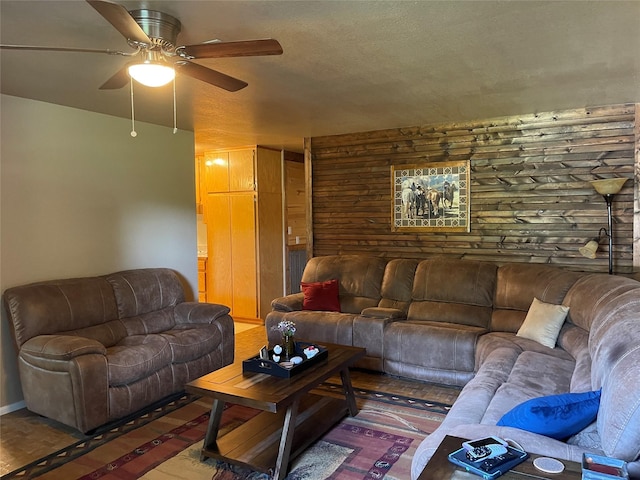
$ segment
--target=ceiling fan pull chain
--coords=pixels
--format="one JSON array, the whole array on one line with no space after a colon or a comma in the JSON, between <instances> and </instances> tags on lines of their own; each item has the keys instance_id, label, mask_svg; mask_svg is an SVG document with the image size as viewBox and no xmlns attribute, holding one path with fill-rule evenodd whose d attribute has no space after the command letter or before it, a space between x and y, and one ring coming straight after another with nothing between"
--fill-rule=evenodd
<instances>
[{"instance_id":1,"label":"ceiling fan pull chain","mask_svg":"<svg viewBox=\"0 0 640 480\"><path fill-rule=\"evenodd\" d=\"M173 83L173 134L177 134L177 129L176 110L176 81L174 76Z\"/></svg>"},{"instance_id":2,"label":"ceiling fan pull chain","mask_svg":"<svg viewBox=\"0 0 640 480\"><path fill-rule=\"evenodd\" d=\"M135 122L134 101L134 95L133 78L130 78L130 82L131 102L131 113L132 129L130 134L133 138L137 136L137 132L135 130Z\"/></svg>"}]
</instances>

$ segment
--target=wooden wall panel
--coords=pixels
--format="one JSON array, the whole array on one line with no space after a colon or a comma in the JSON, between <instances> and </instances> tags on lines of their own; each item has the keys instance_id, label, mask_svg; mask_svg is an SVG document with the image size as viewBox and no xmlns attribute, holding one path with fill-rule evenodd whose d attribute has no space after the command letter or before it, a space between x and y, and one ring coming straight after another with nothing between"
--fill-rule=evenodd
<instances>
[{"instance_id":1,"label":"wooden wall panel","mask_svg":"<svg viewBox=\"0 0 640 480\"><path fill-rule=\"evenodd\" d=\"M634 172L637 129L635 103L501 118L474 122L423 126L313 138L305 142L305 157L312 174L308 181L312 215L312 255L360 253L389 257L424 258L435 255L501 262L549 263L577 270L606 272L608 267L607 241L603 240L595 260L585 259L577 249L607 225L606 204L588 182L597 178L626 177L630 179L614 199L614 269L619 273L633 272L634 192ZM391 165L398 166L452 160L471 160L471 233L400 233L391 231Z\"/></svg>"}]
</instances>

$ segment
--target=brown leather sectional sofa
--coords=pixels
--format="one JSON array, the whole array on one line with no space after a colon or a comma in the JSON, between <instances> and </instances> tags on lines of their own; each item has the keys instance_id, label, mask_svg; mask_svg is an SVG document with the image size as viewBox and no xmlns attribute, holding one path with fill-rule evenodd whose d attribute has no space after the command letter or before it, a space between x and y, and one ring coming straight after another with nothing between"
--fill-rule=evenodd
<instances>
[{"instance_id":1,"label":"brown leather sectional sofa","mask_svg":"<svg viewBox=\"0 0 640 480\"><path fill-rule=\"evenodd\" d=\"M130 414L184 388L185 383L234 361L234 325L228 307L215 304L185 302L183 287L175 271L159 268L123 271L103 276L49 281L10 288L5 291L4 299L18 351L18 364L24 399L29 410L85 432Z\"/></svg>"},{"instance_id":2,"label":"brown leather sectional sofa","mask_svg":"<svg viewBox=\"0 0 640 480\"><path fill-rule=\"evenodd\" d=\"M640 282L624 277L566 271L552 266L532 264L505 264L435 258L424 260L392 259L352 255L312 257L304 271L302 282L321 282L338 278L341 312L303 310L304 295L300 293L273 300L266 322L270 344L280 341L274 325L285 319L296 322L297 338L365 347L368 354L358 366L412 379L464 387L443 424L422 442L414 455L412 477L416 479L444 436L450 434L471 438L494 435L515 440L529 452L577 461L585 450L628 460L632 471L638 469L640 450ZM528 399L571 392L595 391L602 389L597 421L578 434L566 439L558 440L516 428L495 426L504 413ZM526 317L534 297L548 304L569 306L569 312L553 349L516 334Z\"/></svg>"}]
</instances>

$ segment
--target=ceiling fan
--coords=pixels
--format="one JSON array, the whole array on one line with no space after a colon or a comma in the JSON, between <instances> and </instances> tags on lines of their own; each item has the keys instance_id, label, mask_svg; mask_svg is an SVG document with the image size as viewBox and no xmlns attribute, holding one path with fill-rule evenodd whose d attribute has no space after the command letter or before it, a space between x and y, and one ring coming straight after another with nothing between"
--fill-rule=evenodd
<instances>
[{"instance_id":1,"label":"ceiling fan","mask_svg":"<svg viewBox=\"0 0 640 480\"><path fill-rule=\"evenodd\" d=\"M157 11L145 9L129 11L121 5L103 0L86 0L91 6L120 32L135 51L130 53L115 50L17 45L0 45L0 49L102 53L132 57L132 61L128 63L102 85L99 89L118 89L127 85L131 77L148 86L161 86L172 81L176 71L191 77L231 92L237 91L247 86L246 82L192 62L196 59L248 56L279 55L284 52L276 39L267 39L227 42L213 42L183 46L177 46L177 37L181 30L181 22L171 15ZM143 75L152 75L145 82ZM143 70L142 74L135 70Z\"/></svg>"}]
</instances>

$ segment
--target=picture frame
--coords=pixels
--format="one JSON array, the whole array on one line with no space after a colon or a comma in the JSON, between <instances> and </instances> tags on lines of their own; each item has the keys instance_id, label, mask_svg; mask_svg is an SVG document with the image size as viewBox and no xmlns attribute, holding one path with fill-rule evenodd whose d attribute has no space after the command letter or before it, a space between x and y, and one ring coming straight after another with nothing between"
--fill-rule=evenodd
<instances>
[{"instance_id":1,"label":"picture frame","mask_svg":"<svg viewBox=\"0 0 640 480\"><path fill-rule=\"evenodd\" d=\"M414 165L391 166L392 212L391 224L392 231L407 232L435 231L440 232L470 232L470 161L450 161L448 162L436 162Z\"/></svg>"}]
</instances>

